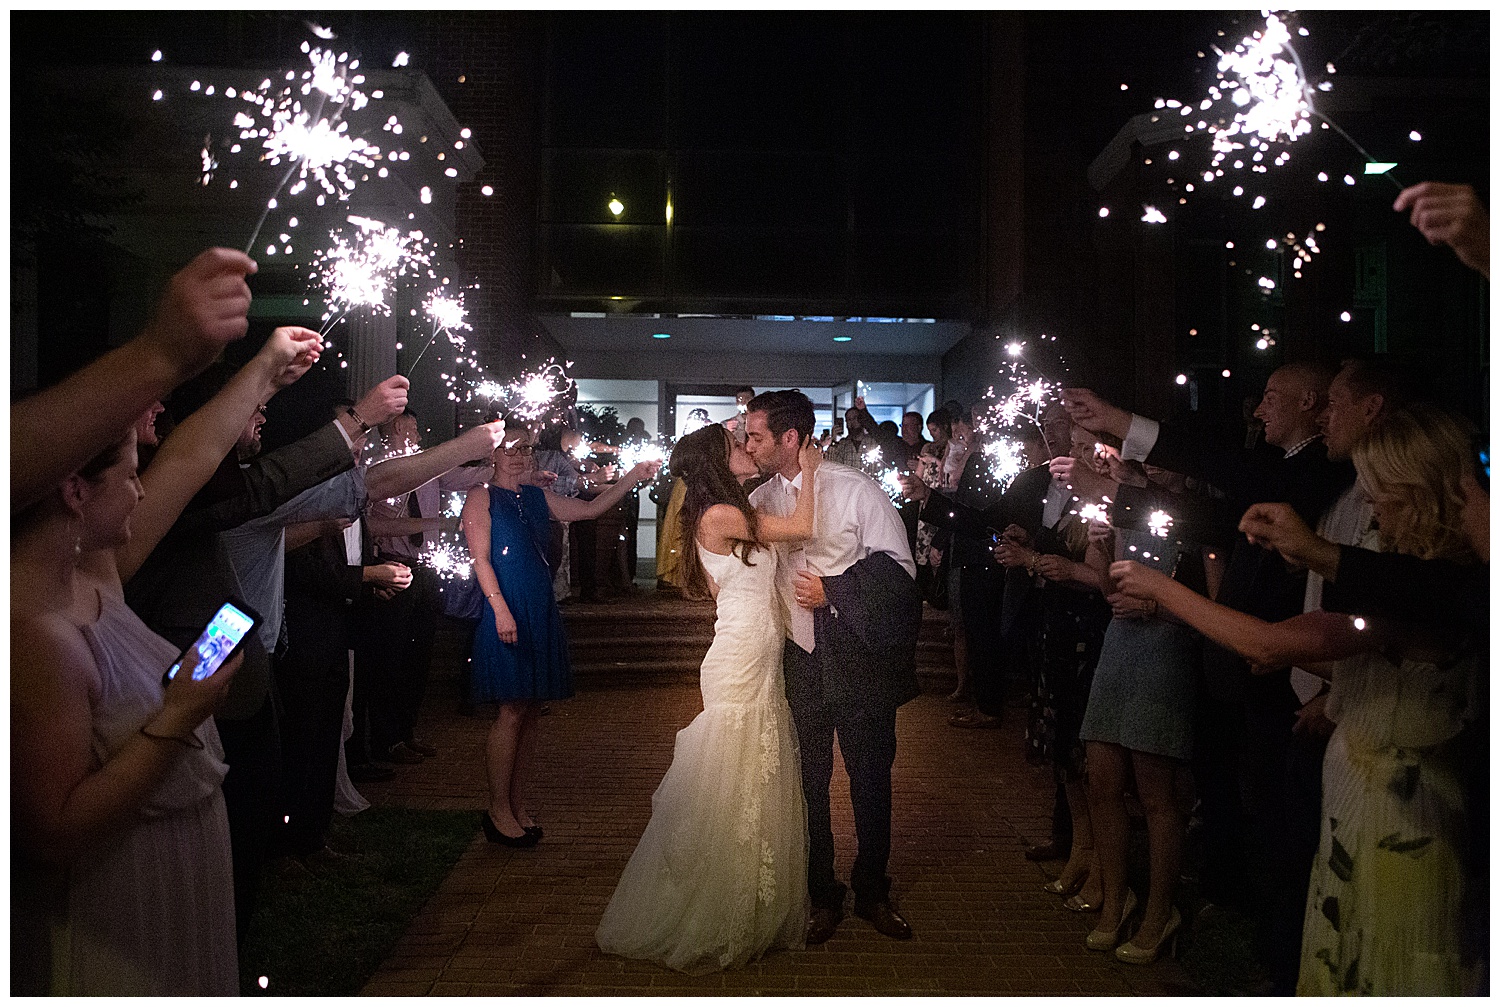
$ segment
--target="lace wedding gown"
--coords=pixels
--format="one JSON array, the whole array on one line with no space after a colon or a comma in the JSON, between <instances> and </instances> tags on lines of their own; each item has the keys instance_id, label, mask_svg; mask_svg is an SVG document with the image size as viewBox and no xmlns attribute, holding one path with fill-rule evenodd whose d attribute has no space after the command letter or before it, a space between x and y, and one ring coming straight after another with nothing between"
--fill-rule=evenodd
<instances>
[{"instance_id":1,"label":"lace wedding gown","mask_svg":"<svg viewBox=\"0 0 1500 1007\"><path fill-rule=\"evenodd\" d=\"M596 936L601 950L626 957L654 961L694 975L739 966L775 947L802 948L806 922L806 817L794 728L784 694L781 657L784 635L776 599L774 554L758 549L748 567L738 558L700 550L705 569L719 586L714 640L700 669L704 710L677 735L673 761L652 799L652 816L605 911Z\"/></svg>"}]
</instances>

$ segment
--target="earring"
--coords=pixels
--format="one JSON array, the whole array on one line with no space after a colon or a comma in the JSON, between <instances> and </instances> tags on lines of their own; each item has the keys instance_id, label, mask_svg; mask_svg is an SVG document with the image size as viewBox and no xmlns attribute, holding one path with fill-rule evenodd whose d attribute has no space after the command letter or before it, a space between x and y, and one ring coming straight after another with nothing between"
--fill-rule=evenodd
<instances>
[{"instance_id":1,"label":"earring","mask_svg":"<svg viewBox=\"0 0 1500 1007\"><path fill-rule=\"evenodd\" d=\"M75 541L73 547L73 556L76 563L81 558L82 550L82 539L81 534L75 536Z\"/></svg>"}]
</instances>

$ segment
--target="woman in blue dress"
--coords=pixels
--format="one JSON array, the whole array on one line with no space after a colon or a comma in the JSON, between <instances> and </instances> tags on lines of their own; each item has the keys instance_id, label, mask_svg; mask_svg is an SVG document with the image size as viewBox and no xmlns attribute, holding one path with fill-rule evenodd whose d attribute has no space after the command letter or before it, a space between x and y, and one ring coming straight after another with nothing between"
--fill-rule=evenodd
<instances>
[{"instance_id":1,"label":"woman in blue dress","mask_svg":"<svg viewBox=\"0 0 1500 1007\"><path fill-rule=\"evenodd\" d=\"M533 847L542 834L527 811L524 794L534 747L534 731L541 702L572 697L572 678L562 620L552 590L552 572L546 559L550 517L566 522L593 520L613 507L638 483L653 476L660 463L643 462L590 502L561 496L530 483L532 466L532 432L524 427L507 431L505 441L493 453L494 476L490 484L468 492L461 517L478 584L485 600L472 651L472 698L477 702L499 702L499 713L485 744L490 803L480 823L490 841L513 847Z\"/></svg>"}]
</instances>

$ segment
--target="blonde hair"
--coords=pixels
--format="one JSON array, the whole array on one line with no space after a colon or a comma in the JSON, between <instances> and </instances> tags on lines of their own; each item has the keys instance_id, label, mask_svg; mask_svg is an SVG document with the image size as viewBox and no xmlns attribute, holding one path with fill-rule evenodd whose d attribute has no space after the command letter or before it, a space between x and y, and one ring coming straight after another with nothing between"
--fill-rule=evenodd
<instances>
[{"instance_id":1,"label":"blonde hair","mask_svg":"<svg viewBox=\"0 0 1500 1007\"><path fill-rule=\"evenodd\" d=\"M1384 549L1414 555L1424 559L1468 557L1471 553L1462 525L1465 497L1460 481L1472 467L1470 444L1475 428L1465 419L1437 406L1415 401L1381 418L1352 450L1352 460L1370 495L1385 504L1380 536Z\"/></svg>"}]
</instances>

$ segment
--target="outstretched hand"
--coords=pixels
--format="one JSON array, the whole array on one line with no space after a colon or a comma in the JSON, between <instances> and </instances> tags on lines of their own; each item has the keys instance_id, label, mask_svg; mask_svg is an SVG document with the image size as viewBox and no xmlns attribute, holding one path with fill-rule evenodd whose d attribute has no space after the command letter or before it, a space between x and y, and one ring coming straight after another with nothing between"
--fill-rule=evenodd
<instances>
[{"instance_id":1,"label":"outstretched hand","mask_svg":"<svg viewBox=\"0 0 1500 1007\"><path fill-rule=\"evenodd\" d=\"M558 474L552 471L533 467L522 473L518 478L518 484L523 485L529 485L544 489L550 488L558 479Z\"/></svg>"},{"instance_id":2,"label":"outstretched hand","mask_svg":"<svg viewBox=\"0 0 1500 1007\"><path fill-rule=\"evenodd\" d=\"M1076 388L1066 388L1061 391L1062 403L1074 423L1094 433L1109 433L1123 439L1129 432L1131 413L1110 403L1090 389Z\"/></svg>"},{"instance_id":3,"label":"outstretched hand","mask_svg":"<svg viewBox=\"0 0 1500 1007\"><path fill-rule=\"evenodd\" d=\"M252 296L246 278L257 271L257 264L242 252L225 248L210 248L200 254L171 278L142 337L160 346L163 356L185 375L196 374L214 360L228 344L243 337L248 329L248 312Z\"/></svg>"},{"instance_id":4,"label":"outstretched hand","mask_svg":"<svg viewBox=\"0 0 1500 1007\"><path fill-rule=\"evenodd\" d=\"M504 440L505 426L503 421L496 420L471 428L460 435L464 440L468 460L488 459Z\"/></svg>"},{"instance_id":5,"label":"outstretched hand","mask_svg":"<svg viewBox=\"0 0 1500 1007\"><path fill-rule=\"evenodd\" d=\"M1404 189L1398 196L1392 208L1398 212L1411 210L1410 221L1430 244L1448 244L1463 263L1488 278L1489 258L1489 225L1488 214L1472 186L1434 182L1425 182Z\"/></svg>"},{"instance_id":6,"label":"outstretched hand","mask_svg":"<svg viewBox=\"0 0 1500 1007\"><path fill-rule=\"evenodd\" d=\"M663 462L659 460L643 460L632 467L626 475L625 481L632 485L653 479L662 466Z\"/></svg>"},{"instance_id":7,"label":"outstretched hand","mask_svg":"<svg viewBox=\"0 0 1500 1007\"><path fill-rule=\"evenodd\" d=\"M260 352L272 369L271 385L278 391L287 387L302 377L319 359L322 347L322 339L316 331L297 326L288 326L275 329Z\"/></svg>"},{"instance_id":8,"label":"outstretched hand","mask_svg":"<svg viewBox=\"0 0 1500 1007\"><path fill-rule=\"evenodd\" d=\"M376 385L361 398L355 407L361 419L370 426L378 426L401 414L407 406L410 383L406 376L394 375Z\"/></svg>"},{"instance_id":9,"label":"outstretched hand","mask_svg":"<svg viewBox=\"0 0 1500 1007\"><path fill-rule=\"evenodd\" d=\"M1085 501L1096 501L1118 493L1118 486L1110 480L1098 474L1090 465L1070 456L1064 456L1050 460L1049 469L1052 476L1059 479L1079 498Z\"/></svg>"},{"instance_id":10,"label":"outstretched hand","mask_svg":"<svg viewBox=\"0 0 1500 1007\"><path fill-rule=\"evenodd\" d=\"M1252 544L1269 548L1281 553L1287 560L1306 567L1322 541L1288 503L1258 503L1251 506L1242 517L1238 526Z\"/></svg>"},{"instance_id":11,"label":"outstretched hand","mask_svg":"<svg viewBox=\"0 0 1500 1007\"><path fill-rule=\"evenodd\" d=\"M1160 589L1169 578L1160 571L1131 560L1123 560L1112 563L1109 570L1110 577L1117 593L1144 601L1157 602Z\"/></svg>"}]
</instances>

